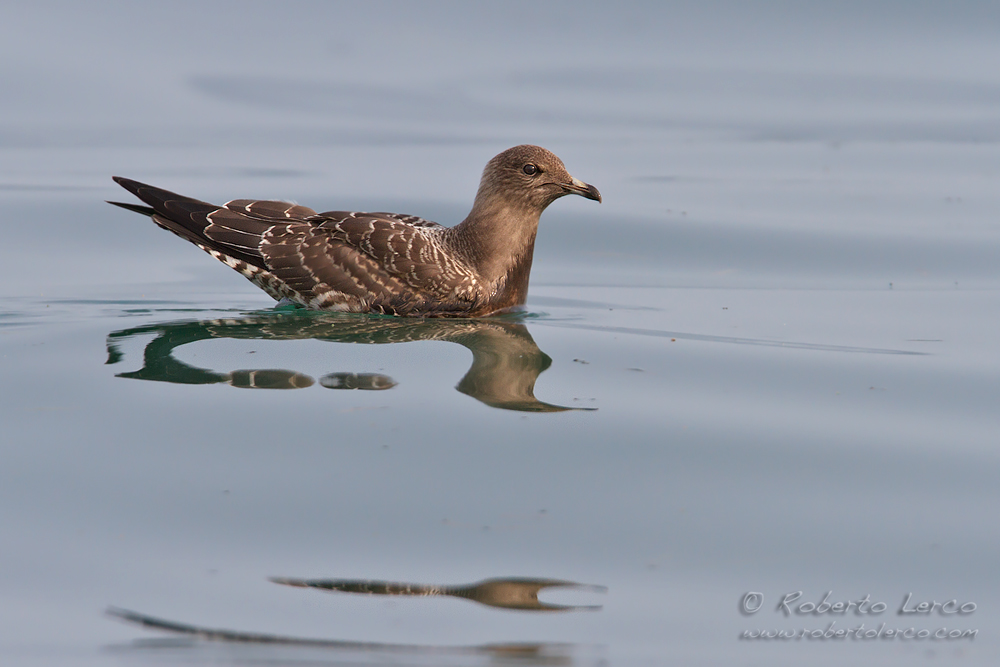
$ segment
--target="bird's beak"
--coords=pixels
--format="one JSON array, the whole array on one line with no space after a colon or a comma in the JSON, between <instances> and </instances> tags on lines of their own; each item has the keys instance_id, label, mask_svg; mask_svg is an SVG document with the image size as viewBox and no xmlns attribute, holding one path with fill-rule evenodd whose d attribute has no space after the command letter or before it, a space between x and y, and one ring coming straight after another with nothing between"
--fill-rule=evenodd
<instances>
[{"instance_id":1,"label":"bird's beak","mask_svg":"<svg viewBox=\"0 0 1000 667\"><path fill-rule=\"evenodd\" d=\"M577 194L586 198L600 202L602 201L601 193L594 186L583 182L573 177L570 183L561 184L561 187L569 194Z\"/></svg>"}]
</instances>

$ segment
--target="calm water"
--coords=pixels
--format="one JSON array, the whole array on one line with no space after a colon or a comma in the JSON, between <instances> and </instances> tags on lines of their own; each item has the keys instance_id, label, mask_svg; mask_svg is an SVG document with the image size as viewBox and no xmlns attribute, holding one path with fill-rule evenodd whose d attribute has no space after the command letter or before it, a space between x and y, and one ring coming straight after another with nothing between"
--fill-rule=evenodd
<instances>
[{"instance_id":1,"label":"calm water","mask_svg":"<svg viewBox=\"0 0 1000 667\"><path fill-rule=\"evenodd\" d=\"M459 4L175 3L157 9L111 2L8 8L0 25L0 267L0 662L6 665L371 664L995 664L1000 656L998 303L1000 280L1000 14L992 4L857 3L816 10L790 4L632 5L614 10L580 3L471 8ZM504 148L529 141L556 151L574 175L601 188L605 202L561 199L542 217L527 313L483 320L429 322L284 311L235 273L140 217L102 203L129 197L109 180L118 173L211 201L270 196L325 209L395 210L453 224L465 217L485 161ZM791 639L752 639L761 631L798 633ZM922 602L956 603L917 614Z\"/></svg>"}]
</instances>

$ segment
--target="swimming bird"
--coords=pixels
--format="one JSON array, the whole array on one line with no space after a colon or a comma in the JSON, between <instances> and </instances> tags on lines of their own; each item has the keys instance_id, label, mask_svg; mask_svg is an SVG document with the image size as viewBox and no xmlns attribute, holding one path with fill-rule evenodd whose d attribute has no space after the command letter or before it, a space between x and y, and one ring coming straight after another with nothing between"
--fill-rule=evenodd
<instances>
[{"instance_id":1,"label":"swimming bird","mask_svg":"<svg viewBox=\"0 0 1000 667\"><path fill-rule=\"evenodd\" d=\"M473 206L465 220L450 228L412 215L339 211L319 212L289 202L239 199L217 206L122 177L113 179L147 205L107 202L149 216L154 223L191 242L240 273L277 300L287 300L310 309L411 316L477 317L517 308L525 303L539 218L548 205L564 195L575 194L600 202L602 197L596 188L571 176L558 156L539 146L519 145L500 153L486 164Z\"/></svg>"}]
</instances>

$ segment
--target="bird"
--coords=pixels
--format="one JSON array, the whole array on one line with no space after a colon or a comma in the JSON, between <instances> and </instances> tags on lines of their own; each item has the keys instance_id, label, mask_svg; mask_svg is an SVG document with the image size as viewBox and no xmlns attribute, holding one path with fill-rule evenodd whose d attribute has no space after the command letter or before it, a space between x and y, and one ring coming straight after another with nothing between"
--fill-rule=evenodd
<instances>
[{"instance_id":1,"label":"bird","mask_svg":"<svg viewBox=\"0 0 1000 667\"><path fill-rule=\"evenodd\" d=\"M189 241L237 271L279 302L289 302L308 309L416 317L479 317L520 309L526 300L539 217L554 200L570 194L602 202L598 189L571 176L558 156L539 146L519 145L504 151L487 162L470 214L456 226L448 227L416 216L384 212L315 211L307 207L283 201L236 199L219 206L115 175L114 180L146 205L108 201L113 205L151 217L155 224Z\"/></svg>"}]
</instances>

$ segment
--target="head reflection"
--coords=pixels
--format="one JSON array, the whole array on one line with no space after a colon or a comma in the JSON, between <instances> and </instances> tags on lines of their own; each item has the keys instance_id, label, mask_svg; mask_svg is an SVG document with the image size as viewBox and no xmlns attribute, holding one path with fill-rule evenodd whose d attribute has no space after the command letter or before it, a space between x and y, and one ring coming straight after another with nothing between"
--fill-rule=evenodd
<instances>
[{"instance_id":1,"label":"head reflection","mask_svg":"<svg viewBox=\"0 0 1000 667\"><path fill-rule=\"evenodd\" d=\"M455 389L495 408L532 412L555 412L575 409L538 401L533 394L536 378L551 365L551 359L538 348L523 324L506 319L435 320L407 319L294 311L276 311L242 317L194 321L188 320L143 326L111 332L107 337L108 365L123 361L122 343L137 336L155 335L143 351L143 367L136 371L119 373L118 377L186 384L228 384L235 387L258 389L299 389L317 384L311 376L289 369L244 369L220 371L197 367L178 360L174 355L175 350L187 344L210 339L273 340L296 340L311 339L342 343L387 344L432 340L456 343L472 351L473 363ZM334 371L319 378L320 387L342 390L387 390L397 385L393 378L384 374Z\"/></svg>"}]
</instances>

